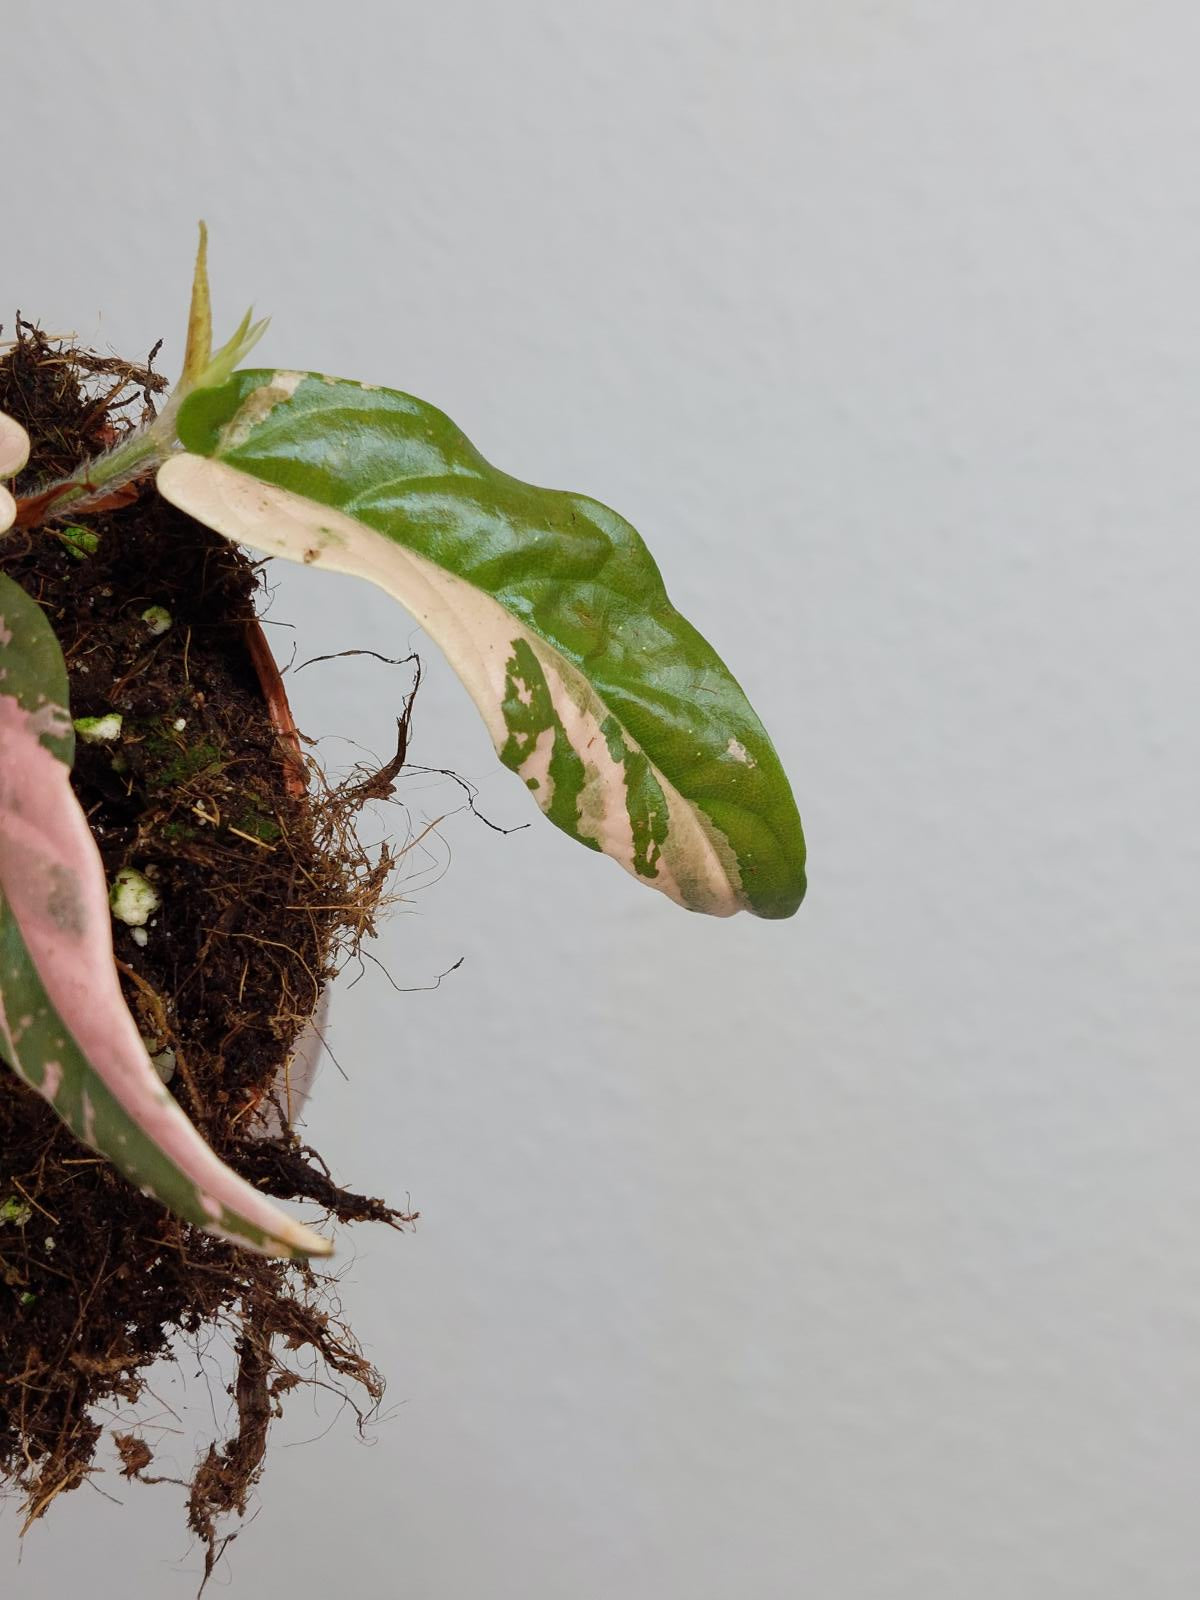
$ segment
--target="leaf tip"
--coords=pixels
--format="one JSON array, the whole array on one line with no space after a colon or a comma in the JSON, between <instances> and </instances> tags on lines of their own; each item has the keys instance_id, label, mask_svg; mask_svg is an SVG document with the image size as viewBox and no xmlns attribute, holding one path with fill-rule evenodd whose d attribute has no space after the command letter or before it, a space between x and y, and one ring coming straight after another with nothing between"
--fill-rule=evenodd
<instances>
[{"instance_id":1,"label":"leaf tip","mask_svg":"<svg viewBox=\"0 0 1200 1600\"><path fill-rule=\"evenodd\" d=\"M310 1259L326 1259L334 1255L334 1246L331 1241L298 1223L293 1223L278 1241L282 1253L295 1257Z\"/></svg>"},{"instance_id":2,"label":"leaf tip","mask_svg":"<svg viewBox=\"0 0 1200 1600\"><path fill-rule=\"evenodd\" d=\"M184 361L180 386L189 386L195 383L211 360L211 305L207 267L207 225L200 219L198 226L199 234L194 269Z\"/></svg>"}]
</instances>

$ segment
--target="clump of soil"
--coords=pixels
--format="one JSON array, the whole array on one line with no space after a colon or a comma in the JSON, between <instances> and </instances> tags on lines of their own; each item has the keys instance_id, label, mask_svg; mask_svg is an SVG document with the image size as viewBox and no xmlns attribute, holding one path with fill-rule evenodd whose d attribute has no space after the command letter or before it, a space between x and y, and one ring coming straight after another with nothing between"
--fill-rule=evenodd
<instances>
[{"instance_id":1,"label":"clump of soil","mask_svg":"<svg viewBox=\"0 0 1200 1600\"><path fill-rule=\"evenodd\" d=\"M54 519L52 506L0 542L0 567L43 605L66 655L74 717L120 715L120 737L106 744L79 742L73 780L110 877L133 866L157 887L162 905L143 936L115 923L117 961L128 1002L182 1106L221 1157L271 1196L315 1200L339 1220L412 1221L380 1201L345 1191L291 1127L286 1065L328 979L371 927L392 863L388 851L366 853L353 838L353 809L387 782L308 790L277 677L253 616L258 572L242 552L165 504L148 484L124 490L117 506ZM200 1461L188 1490L188 1522L214 1555L219 1516L242 1512L262 1467L269 1423L300 1378L285 1357L302 1351L324 1380L358 1391L360 1417L380 1400L383 1385L350 1333L323 1306L322 1279L305 1264L263 1260L175 1220L74 1139L48 1106L11 1073L0 1068L0 1482L24 1495L27 1525L90 1473L103 1430L98 1411L140 1398L148 1369L178 1337L223 1327L236 1338L235 1431ZM153 370L71 349L22 322L0 363L0 405L31 433L31 464L14 489L30 505L48 479L70 473L152 413L163 382ZM114 1436L126 1476L153 1480L151 1447L133 1431Z\"/></svg>"}]
</instances>

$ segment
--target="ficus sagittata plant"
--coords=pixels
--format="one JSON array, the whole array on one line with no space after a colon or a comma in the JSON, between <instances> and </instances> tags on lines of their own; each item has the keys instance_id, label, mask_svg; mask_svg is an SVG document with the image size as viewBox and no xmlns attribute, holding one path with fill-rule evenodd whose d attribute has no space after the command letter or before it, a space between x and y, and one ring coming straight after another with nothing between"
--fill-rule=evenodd
<instances>
[{"instance_id":1,"label":"ficus sagittata plant","mask_svg":"<svg viewBox=\"0 0 1200 1600\"><path fill-rule=\"evenodd\" d=\"M805 893L805 844L792 792L769 738L738 683L712 647L670 602L657 566L639 535L618 513L585 496L531 486L495 469L441 411L403 392L312 372L239 367L266 325L246 317L227 344L213 352L204 232L201 228L181 381L155 420L82 470L35 496L40 520L99 505L151 471L164 499L218 533L259 553L365 578L392 594L439 645L473 697L502 760L556 826L687 909L723 917L743 909L771 919L791 916ZM114 964L109 885L69 777L75 741L63 655L43 610L15 581L0 575L0 1053L84 1141L182 1219L267 1254L327 1255L329 1243L287 1215L216 1158L159 1078L121 992ZM0 478L24 467L29 442L18 424L0 416ZM21 514L11 495L0 487L0 530Z\"/></svg>"}]
</instances>

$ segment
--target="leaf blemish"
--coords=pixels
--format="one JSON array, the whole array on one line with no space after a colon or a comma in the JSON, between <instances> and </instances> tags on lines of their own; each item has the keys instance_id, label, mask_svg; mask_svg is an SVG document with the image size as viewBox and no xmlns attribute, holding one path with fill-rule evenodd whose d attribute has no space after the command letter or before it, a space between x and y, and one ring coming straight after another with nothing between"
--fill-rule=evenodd
<instances>
[{"instance_id":1,"label":"leaf blemish","mask_svg":"<svg viewBox=\"0 0 1200 1600\"><path fill-rule=\"evenodd\" d=\"M54 926L62 932L77 937L84 933L86 925L86 914L77 876L71 869L60 863L54 863L50 870L50 891L47 898L47 913Z\"/></svg>"},{"instance_id":2,"label":"leaf blemish","mask_svg":"<svg viewBox=\"0 0 1200 1600\"><path fill-rule=\"evenodd\" d=\"M280 405L290 400L306 374L290 371L278 371L272 374L271 382L251 392L221 433L220 447L223 452L235 449Z\"/></svg>"}]
</instances>

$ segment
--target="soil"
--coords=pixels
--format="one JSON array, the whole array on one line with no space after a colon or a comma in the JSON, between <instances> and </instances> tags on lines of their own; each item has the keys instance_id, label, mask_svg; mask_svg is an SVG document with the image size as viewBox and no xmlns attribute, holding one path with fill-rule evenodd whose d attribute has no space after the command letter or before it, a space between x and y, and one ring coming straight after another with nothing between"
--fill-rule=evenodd
<instances>
[{"instance_id":1,"label":"soil","mask_svg":"<svg viewBox=\"0 0 1200 1600\"><path fill-rule=\"evenodd\" d=\"M0 405L31 433L31 466L14 487L31 520L0 542L0 568L40 600L67 659L74 717L121 714L120 739L108 744L79 742L73 778L109 875L132 865L157 885L162 905L141 944L130 929L114 923L117 963L128 1002L152 1053L175 1068L169 1086L217 1153L269 1195L314 1200L340 1221L411 1222L382 1201L345 1191L290 1126L285 1067L327 981L372 927L393 860L356 844L354 808L387 789L395 763L374 784L360 776L340 790L305 781L281 688L254 616L260 574L244 553L163 503L148 483L125 492L126 504L52 521L38 505L38 486L73 470L150 415L164 383L152 370L71 349L22 322L0 363ZM179 1338L231 1332L236 1350L232 1436L203 1455L187 1488L189 1526L207 1543L208 1571L219 1548L218 1519L242 1512L262 1469L270 1423L288 1391L307 1381L333 1382L350 1393L361 1420L379 1403L384 1386L348 1329L329 1312L328 1281L305 1264L263 1260L175 1220L74 1139L50 1108L11 1073L0 1070L0 1484L22 1495L26 1526L95 1471L105 1414L138 1402L150 1367ZM154 1483L152 1447L131 1427L113 1436L125 1476ZM143 615L157 606L171 621L158 633Z\"/></svg>"}]
</instances>

